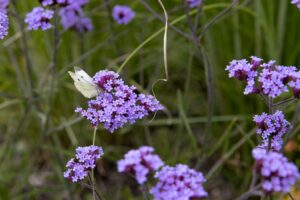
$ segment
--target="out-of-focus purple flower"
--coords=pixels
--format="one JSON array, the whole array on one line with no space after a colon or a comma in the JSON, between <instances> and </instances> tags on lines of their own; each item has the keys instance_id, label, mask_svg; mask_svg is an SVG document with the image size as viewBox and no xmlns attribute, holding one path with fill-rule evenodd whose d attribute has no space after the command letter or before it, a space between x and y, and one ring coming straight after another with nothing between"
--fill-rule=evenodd
<instances>
[{"instance_id":1,"label":"out-of-focus purple flower","mask_svg":"<svg viewBox=\"0 0 300 200\"><path fill-rule=\"evenodd\" d=\"M148 115L152 112L164 109L162 106L152 95L136 94L135 91L136 87L125 85L122 79L120 79L118 74L114 72L105 70L103 71L97 72L93 78L94 82L104 91L94 99L88 101L88 109L78 108L74 112L79 112L81 115L89 120L93 126L97 127L100 123L104 123L104 128L108 130L112 133L117 129L123 127L127 123L133 124L138 119L140 119Z\"/></svg>"},{"instance_id":2,"label":"out-of-focus purple flower","mask_svg":"<svg viewBox=\"0 0 300 200\"><path fill-rule=\"evenodd\" d=\"M31 12L26 15L25 22L27 23L29 31L30 30L37 30L39 29L46 30L52 27L51 22L50 24L50 19L52 19L54 13L52 10L48 10L41 7L35 7Z\"/></svg>"},{"instance_id":3,"label":"out-of-focus purple flower","mask_svg":"<svg viewBox=\"0 0 300 200\"><path fill-rule=\"evenodd\" d=\"M273 150L278 151L281 149L282 145L282 136L288 131L290 127L290 123L286 120L282 111L277 111L273 114L269 114L263 113L260 115L255 115L253 119L257 126L257 134L261 135L261 136L263 140L261 147L265 147L267 148L270 146Z\"/></svg>"},{"instance_id":4,"label":"out-of-focus purple flower","mask_svg":"<svg viewBox=\"0 0 300 200\"><path fill-rule=\"evenodd\" d=\"M161 166L165 165L164 164L158 155L154 154L154 148L152 147L147 146L143 146L136 150L131 150L127 153L125 154L124 159L118 161L118 172L124 172L132 176L136 179L139 184L143 184L147 179L147 175L152 171L158 170Z\"/></svg>"},{"instance_id":5,"label":"out-of-focus purple flower","mask_svg":"<svg viewBox=\"0 0 300 200\"><path fill-rule=\"evenodd\" d=\"M288 162L287 158L280 153L276 152L268 151L265 149L259 148L255 148L252 152L253 157L255 160L255 169L262 178L262 188L267 195L273 192L283 192L285 193L290 191L291 187L295 184L298 179L299 181L300 175L297 166L290 162Z\"/></svg>"},{"instance_id":6,"label":"out-of-focus purple flower","mask_svg":"<svg viewBox=\"0 0 300 200\"><path fill-rule=\"evenodd\" d=\"M2 39L8 34L9 22L8 17L6 13L7 12L4 12L0 11L0 39Z\"/></svg>"},{"instance_id":7,"label":"out-of-focus purple flower","mask_svg":"<svg viewBox=\"0 0 300 200\"><path fill-rule=\"evenodd\" d=\"M75 158L69 160L66 166L68 168L66 172L64 173L64 177L72 181L73 182L77 182L83 180L85 176L87 176L89 170L93 169L96 165L96 160L100 158L103 154L103 152L102 147L92 145L90 146L82 147L78 147L76 150Z\"/></svg>"},{"instance_id":8,"label":"out-of-focus purple flower","mask_svg":"<svg viewBox=\"0 0 300 200\"><path fill-rule=\"evenodd\" d=\"M179 164L174 167L164 166L160 171L156 172L155 176L158 180L158 182L155 186L150 189L150 193L153 195L155 200L186 200L202 198L208 196L207 192L203 188L202 184L206 181L202 173L201 173L189 168L187 165Z\"/></svg>"},{"instance_id":9,"label":"out-of-focus purple flower","mask_svg":"<svg viewBox=\"0 0 300 200\"><path fill-rule=\"evenodd\" d=\"M292 0L291 3L296 5L299 10L300 8L300 0Z\"/></svg>"},{"instance_id":10,"label":"out-of-focus purple flower","mask_svg":"<svg viewBox=\"0 0 300 200\"><path fill-rule=\"evenodd\" d=\"M187 2L190 8L193 8L199 6L202 2L202 0L187 0Z\"/></svg>"},{"instance_id":11,"label":"out-of-focus purple flower","mask_svg":"<svg viewBox=\"0 0 300 200\"><path fill-rule=\"evenodd\" d=\"M93 25L90 19L91 18L84 17L80 17L82 18L79 18L78 22L75 24L74 29L78 32L82 33L83 32L89 32L93 30Z\"/></svg>"},{"instance_id":12,"label":"out-of-focus purple flower","mask_svg":"<svg viewBox=\"0 0 300 200\"><path fill-rule=\"evenodd\" d=\"M7 12L7 9L10 2L10 0L0 0L0 12Z\"/></svg>"},{"instance_id":13,"label":"out-of-focus purple flower","mask_svg":"<svg viewBox=\"0 0 300 200\"><path fill-rule=\"evenodd\" d=\"M44 6L48 6L59 5L63 7L65 6L74 5L79 6L83 6L88 3L88 0L39 0L42 5Z\"/></svg>"},{"instance_id":14,"label":"out-of-focus purple flower","mask_svg":"<svg viewBox=\"0 0 300 200\"><path fill-rule=\"evenodd\" d=\"M84 16L84 14L80 6L76 4L72 4L63 8L59 11L59 15L61 16L61 23L65 30L66 29L71 29L71 28L79 32L89 31L93 30L93 26L90 19Z\"/></svg>"},{"instance_id":15,"label":"out-of-focus purple flower","mask_svg":"<svg viewBox=\"0 0 300 200\"><path fill-rule=\"evenodd\" d=\"M112 15L115 21L119 24L127 24L135 17L135 13L130 7L126 6L117 5L113 8L113 12Z\"/></svg>"}]
</instances>

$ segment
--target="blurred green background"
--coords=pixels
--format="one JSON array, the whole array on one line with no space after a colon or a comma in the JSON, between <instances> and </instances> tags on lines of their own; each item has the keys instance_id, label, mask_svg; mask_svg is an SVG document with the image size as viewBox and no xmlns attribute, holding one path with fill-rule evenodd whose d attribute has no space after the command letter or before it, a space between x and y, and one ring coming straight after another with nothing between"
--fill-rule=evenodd
<instances>
[{"instance_id":1,"label":"blurred green background","mask_svg":"<svg viewBox=\"0 0 300 200\"><path fill-rule=\"evenodd\" d=\"M203 51L201 56L195 43L170 28L168 36L168 49L169 81L155 83L154 90L157 98L167 109L162 112L158 112L153 121L151 116L112 134L99 127L95 144L103 147L105 155L97 164L96 176L97 186L106 200L144 199L134 179L116 171L116 162L129 150L144 145L151 145L167 164L185 163L207 175L207 181L204 186L209 194L208 199L233 199L248 189L251 179L253 161L251 155L251 149L256 146L255 125L252 121L252 116L268 109L256 95L243 96L243 84L228 77L224 67L233 59L247 58L253 54L266 60L275 59L278 64L300 66L299 22L300 12L289 0L242 0L209 27L199 43ZM22 31L20 27L26 14L34 7L39 5L38 1L17 0L15 8L12 3L9 8L10 20L9 36L0 42L0 199L91 199L91 191L82 185L74 184L63 178L66 162L74 156L74 151L77 146L86 146L92 143L93 130L88 121L73 112L78 105L85 107L87 100L73 87L73 82L67 73L74 66L80 66L91 75L102 69L117 70L129 54L148 38L163 28L164 24L148 11L140 1L116 0L91 0L84 9L87 15L92 18L95 30L89 33L79 34L69 30L65 32L59 24L59 36L57 46L57 61L53 62L55 43L53 29L48 31ZM141 92L152 93L151 88L158 79L164 78L163 51L163 34L160 33L136 53L120 73L126 83L135 85ZM192 11L191 19L197 23L196 35L200 35L206 26L214 17L231 4L228 0L205 0L202 9ZM299 152L298 118L299 104L294 103L282 108L290 122L294 119L295 128L284 151L289 158L300 165ZM187 35L192 35L188 22L185 16L185 10L180 0L164 1L170 21L181 19L175 26ZM131 6L136 13L135 19L127 25L117 25L111 17L111 8L118 3ZM208 88L206 82L205 67L210 68L212 72L212 97L208 98ZM163 17L163 12L157 1L146 1L159 15ZM212 113L211 123L207 123L209 113ZM29 65L31 73L26 69ZM282 198L276 195L275 199Z\"/></svg>"}]
</instances>

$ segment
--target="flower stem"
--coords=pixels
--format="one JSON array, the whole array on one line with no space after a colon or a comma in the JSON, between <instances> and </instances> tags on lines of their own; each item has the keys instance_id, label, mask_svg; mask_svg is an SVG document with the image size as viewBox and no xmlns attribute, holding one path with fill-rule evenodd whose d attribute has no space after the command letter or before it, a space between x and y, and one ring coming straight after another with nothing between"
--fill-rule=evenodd
<instances>
[{"instance_id":1,"label":"flower stem","mask_svg":"<svg viewBox=\"0 0 300 200\"><path fill-rule=\"evenodd\" d=\"M92 188L93 192L93 200L96 200L95 185L94 168L93 170L92 168L92 179L91 177L92 181L92 187L93 189ZM93 138L92 146L93 145L95 145L95 141L97 129L97 127L94 127Z\"/></svg>"},{"instance_id":2,"label":"flower stem","mask_svg":"<svg viewBox=\"0 0 300 200\"><path fill-rule=\"evenodd\" d=\"M140 188L142 192L144 197L146 200L150 200L150 195L149 195L147 186L144 184L142 184Z\"/></svg>"}]
</instances>

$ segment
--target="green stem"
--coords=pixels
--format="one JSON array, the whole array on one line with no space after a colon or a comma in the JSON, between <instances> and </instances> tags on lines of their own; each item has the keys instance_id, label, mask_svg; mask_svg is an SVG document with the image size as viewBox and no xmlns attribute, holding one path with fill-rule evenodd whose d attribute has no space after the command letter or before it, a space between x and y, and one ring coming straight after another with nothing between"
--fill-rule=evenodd
<instances>
[{"instance_id":1,"label":"green stem","mask_svg":"<svg viewBox=\"0 0 300 200\"><path fill-rule=\"evenodd\" d=\"M92 184L93 190L92 188L93 192L93 200L97 199L96 198L95 187L95 180L94 173L94 169L92 169ZM95 141L96 137L97 127L94 127L93 138L92 146L93 145L95 145Z\"/></svg>"}]
</instances>

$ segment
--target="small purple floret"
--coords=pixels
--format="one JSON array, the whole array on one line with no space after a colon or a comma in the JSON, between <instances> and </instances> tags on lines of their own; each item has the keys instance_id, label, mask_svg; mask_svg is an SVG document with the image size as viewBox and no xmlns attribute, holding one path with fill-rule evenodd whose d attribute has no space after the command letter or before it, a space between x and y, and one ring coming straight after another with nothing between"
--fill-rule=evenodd
<instances>
[{"instance_id":1,"label":"small purple floret","mask_svg":"<svg viewBox=\"0 0 300 200\"><path fill-rule=\"evenodd\" d=\"M163 166L164 164L158 155L154 154L154 147L143 146L136 150L131 150L127 153L125 154L124 159L118 161L118 172L123 172L128 174L132 176L136 179L139 184L142 184L147 181L147 175L151 172L156 170Z\"/></svg>"},{"instance_id":2,"label":"small purple floret","mask_svg":"<svg viewBox=\"0 0 300 200\"><path fill-rule=\"evenodd\" d=\"M135 17L135 13L130 7L126 6L116 5L113 9L113 13L112 15L115 21L119 24L127 24Z\"/></svg>"},{"instance_id":3,"label":"small purple floret","mask_svg":"<svg viewBox=\"0 0 300 200\"><path fill-rule=\"evenodd\" d=\"M187 165L179 164L174 167L165 166L159 171L155 173L155 178L158 179L158 183L150 189L150 193L153 195L155 200L186 200L203 198L208 196L208 193L204 189L202 185L206 180L201 172L198 172L193 169L190 169Z\"/></svg>"},{"instance_id":4,"label":"small purple floret","mask_svg":"<svg viewBox=\"0 0 300 200\"><path fill-rule=\"evenodd\" d=\"M190 8L193 8L199 6L202 2L202 0L187 0L187 2Z\"/></svg>"}]
</instances>

